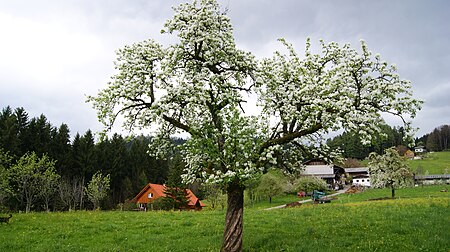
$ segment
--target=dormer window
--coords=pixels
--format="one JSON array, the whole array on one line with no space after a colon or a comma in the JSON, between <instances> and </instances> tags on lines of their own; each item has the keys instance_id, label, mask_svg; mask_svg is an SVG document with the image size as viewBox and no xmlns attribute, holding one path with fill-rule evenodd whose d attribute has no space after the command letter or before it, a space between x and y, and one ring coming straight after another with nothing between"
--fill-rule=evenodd
<instances>
[{"instance_id":1,"label":"dormer window","mask_svg":"<svg viewBox=\"0 0 450 252\"><path fill-rule=\"evenodd\" d=\"M153 198L153 193L149 193L148 196L149 200L151 198Z\"/></svg>"}]
</instances>

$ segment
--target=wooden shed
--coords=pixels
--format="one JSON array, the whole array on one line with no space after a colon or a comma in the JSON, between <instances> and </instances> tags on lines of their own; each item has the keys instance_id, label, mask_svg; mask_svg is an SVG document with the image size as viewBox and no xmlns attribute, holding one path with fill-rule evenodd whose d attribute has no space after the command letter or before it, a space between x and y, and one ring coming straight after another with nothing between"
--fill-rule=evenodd
<instances>
[{"instance_id":1,"label":"wooden shed","mask_svg":"<svg viewBox=\"0 0 450 252\"><path fill-rule=\"evenodd\" d=\"M131 201L138 204L141 210L146 210L149 203L151 203L155 200L162 197L166 197L166 194L164 192L166 188L165 185L156 184L148 183ZM191 190L187 189L188 209L197 210L201 210L205 206L194 194Z\"/></svg>"},{"instance_id":2,"label":"wooden shed","mask_svg":"<svg viewBox=\"0 0 450 252\"><path fill-rule=\"evenodd\" d=\"M329 164L323 160L319 159L314 159L308 161L304 163L305 167L300 176L314 176L322 179L332 188L341 188L342 184L341 177L345 176L345 172L343 168L337 165Z\"/></svg>"}]
</instances>

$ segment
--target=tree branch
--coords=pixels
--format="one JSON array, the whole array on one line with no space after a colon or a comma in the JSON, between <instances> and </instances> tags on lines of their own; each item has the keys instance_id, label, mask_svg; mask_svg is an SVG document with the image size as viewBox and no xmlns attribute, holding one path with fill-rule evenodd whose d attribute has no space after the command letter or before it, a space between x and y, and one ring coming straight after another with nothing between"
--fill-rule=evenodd
<instances>
[{"instance_id":1,"label":"tree branch","mask_svg":"<svg viewBox=\"0 0 450 252\"><path fill-rule=\"evenodd\" d=\"M283 136L276 139L272 139L265 142L260 148L259 152L260 154L266 149L272 146L285 144L290 142L295 139L300 137L314 133L323 128L323 127L322 123L319 123L312 126L308 129L295 132L287 134L284 134Z\"/></svg>"},{"instance_id":2,"label":"tree branch","mask_svg":"<svg viewBox=\"0 0 450 252\"><path fill-rule=\"evenodd\" d=\"M194 135L197 133L193 131L192 128L187 125L180 122L180 121L166 115L162 115L163 119L171 124L176 127L183 130L192 135Z\"/></svg>"}]
</instances>

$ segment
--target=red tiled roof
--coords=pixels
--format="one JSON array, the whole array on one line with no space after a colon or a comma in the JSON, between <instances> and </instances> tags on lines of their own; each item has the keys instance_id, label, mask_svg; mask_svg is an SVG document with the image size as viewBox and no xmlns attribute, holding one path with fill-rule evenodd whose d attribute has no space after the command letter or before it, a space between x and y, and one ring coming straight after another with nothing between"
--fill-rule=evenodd
<instances>
[{"instance_id":1,"label":"red tiled roof","mask_svg":"<svg viewBox=\"0 0 450 252\"><path fill-rule=\"evenodd\" d=\"M195 205L197 204L197 200L202 208L203 207L205 206L193 193L190 189L187 189L187 194L189 201L188 205L196 206Z\"/></svg>"},{"instance_id":2,"label":"red tiled roof","mask_svg":"<svg viewBox=\"0 0 450 252\"><path fill-rule=\"evenodd\" d=\"M164 192L165 189L165 185L156 184L148 183L132 200L132 202L141 203L148 203L148 199L147 202L139 202L139 198L140 200L144 194L145 196L147 191L148 192L151 188L152 193L154 194L153 199L155 199L166 196ZM191 206L195 206L199 201L200 206L203 207L205 206L193 193L190 189L186 189L187 191L187 195L189 200L188 205Z\"/></svg>"}]
</instances>

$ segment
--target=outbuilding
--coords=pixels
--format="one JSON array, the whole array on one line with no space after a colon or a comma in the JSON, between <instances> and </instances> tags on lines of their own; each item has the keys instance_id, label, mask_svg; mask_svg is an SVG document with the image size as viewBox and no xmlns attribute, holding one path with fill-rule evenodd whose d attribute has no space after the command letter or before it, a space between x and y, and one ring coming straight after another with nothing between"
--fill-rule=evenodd
<instances>
[{"instance_id":1,"label":"outbuilding","mask_svg":"<svg viewBox=\"0 0 450 252\"><path fill-rule=\"evenodd\" d=\"M336 165L328 164L324 161L319 159L315 159L305 162L304 165L305 165L304 169L300 175L303 176L314 176L325 180L328 185L332 188L342 188L342 176L344 176L344 169Z\"/></svg>"},{"instance_id":2,"label":"outbuilding","mask_svg":"<svg viewBox=\"0 0 450 252\"><path fill-rule=\"evenodd\" d=\"M354 185L358 185L362 186L369 187L371 186L370 177L368 170L368 167L358 167L354 168L344 168L346 175L351 177L352 179L352 184Z\"/></svg>"}]
</instances>

